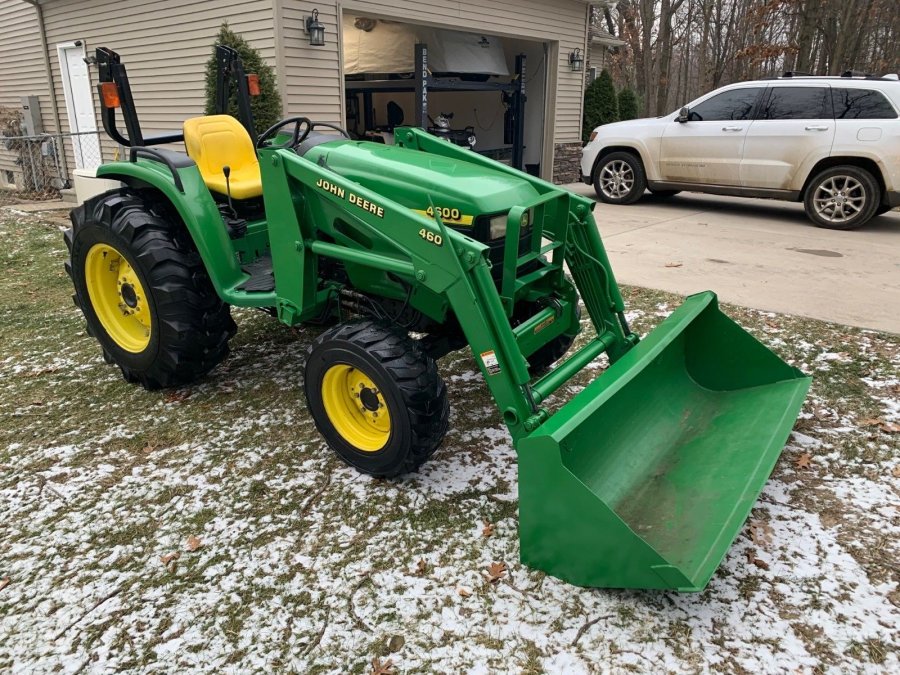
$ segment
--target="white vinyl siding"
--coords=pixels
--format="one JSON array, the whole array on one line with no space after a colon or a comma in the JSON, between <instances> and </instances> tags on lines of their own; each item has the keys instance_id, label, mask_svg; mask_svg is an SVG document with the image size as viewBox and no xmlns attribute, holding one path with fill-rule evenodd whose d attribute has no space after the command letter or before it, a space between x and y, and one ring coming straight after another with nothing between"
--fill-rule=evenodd
<instances>
[{"instance_id":1,"label":"white vinyl siding","mask_svg":"<svg viewBox=\"0 0 900 675\"><path fill-rule=\"evenodd\" d=\"M33 6L20 0L0 0L0 107L20 110L21 98L28 95L38 95L44 131L53 131L52 111L41 49L36 10ZM15 162L16 155L0 144L0 184L6 184L6 170L16 174L20 171Z\"/></svg>"},{"instance_id":2,"label":"white vinyl siding","mask_svg":"<svg viewBox=\"0 0 900 675\"><path fill-rule=\"evenodd\" d=\"M203 114L205 107L206 64L212 54L215 37L223 21L250 42L268 63L275 67L274 17L272 0L248 0L233 2L218 0L195 0L191 2L173 2L169 0L52 0L43 4L54 85L59 95L63 130L68 132L68 120L65 113L61 75L55 45L81 39L85 43L87 54L91 55L100 46L111 48L120 54L126 66L143 132L148 136L158 132L179 130L185 118ZM113 158L116 146L102 131L99 102L95 91L94 100L105 161ZM96 84L96 66L91 69L92 82ZM75 165L70 153L70 167Z\"/></svg>"}]
</instances>

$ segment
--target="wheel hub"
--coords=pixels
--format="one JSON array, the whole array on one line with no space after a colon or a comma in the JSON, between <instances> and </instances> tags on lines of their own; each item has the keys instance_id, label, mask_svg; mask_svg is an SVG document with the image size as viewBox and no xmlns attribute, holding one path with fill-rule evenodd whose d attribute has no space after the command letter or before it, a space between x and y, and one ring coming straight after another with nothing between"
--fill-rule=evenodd
<instances>
[{"instance_id":1,"label":"wheel hub","mask_svg":"<svg viewBox=\"0 0 900 675\"><path fill-rule=\"evenodd\" d=\"M363 387L359 395L360 401L365 409L369 411L377 411L381 406L378 397L378 391L374 389Z\"/></svg>"},{"instance_id":2,"label":"wheel hub","mask_svg":"<svg viewBox=\"0 0 900 675\"><path fill-rule=\"evenodd\" d=\"M133 286L129 283L125 283L121 285L120 294L126 306L133 309L137 307L138 299Z\"/></svg>"}]
</instances>

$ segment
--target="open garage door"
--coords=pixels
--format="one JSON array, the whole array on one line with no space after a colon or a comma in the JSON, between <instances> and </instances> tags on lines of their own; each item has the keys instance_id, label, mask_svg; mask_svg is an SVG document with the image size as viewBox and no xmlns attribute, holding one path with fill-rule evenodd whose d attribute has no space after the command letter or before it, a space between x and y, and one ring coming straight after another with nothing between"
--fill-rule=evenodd
<instances>
[{"instance_id":1,"label":"open garage door","mask_svg":"<svg viewBox=\"0 0 900 675\"><path fill-rule=\"evenodd\" d=\"M546 60L547 47L545 43L414 24L344 12L342 30L347 127L357 137L392 143L394 127L420 125L439 136L496 160L521 167L535 175L542 175L541 161L545 136ZM523 81L526 93L519 102L516 96ZM524 78L516 78L517 66L524 69ZM424 79L421 61L427 59Z\"/></svg>"}]
</instances>

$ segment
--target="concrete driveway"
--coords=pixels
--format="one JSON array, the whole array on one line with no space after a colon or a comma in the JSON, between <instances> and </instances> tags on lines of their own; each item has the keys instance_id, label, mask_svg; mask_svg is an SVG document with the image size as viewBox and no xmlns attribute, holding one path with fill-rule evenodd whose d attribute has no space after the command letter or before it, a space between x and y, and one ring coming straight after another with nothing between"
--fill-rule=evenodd
<instances>
[{"instance_id":1,"label":"concrete driveway","mask_svg":"<svg viewBox=\"0 0 900 675\"><path fill-rule=\"evenodd\" d=\"M817 228L806 218L801 204L764 200L734 198L685 192L665 200L648 195L634 205L616 206L599 203L594 212L618 282L686 294L711 289L724 301L750 307L900 333L900 212L895 211L878 217L859 230L843 232ZM566 186L581 195L596 197L592 187L581 184Z\"/></svg>"}]
</instances>

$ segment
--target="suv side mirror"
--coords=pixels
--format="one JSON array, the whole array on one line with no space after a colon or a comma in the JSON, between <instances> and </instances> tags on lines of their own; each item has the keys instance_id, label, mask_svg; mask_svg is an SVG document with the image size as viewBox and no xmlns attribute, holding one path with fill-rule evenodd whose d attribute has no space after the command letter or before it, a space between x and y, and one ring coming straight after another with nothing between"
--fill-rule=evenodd
<instances>
[{"instance_id":1,"label":"suv side mirror","mask_svg":"<svg viewBox=\"0 0 900 675\"><path fill-rule=\"evenodd\" d=\"M678 116L676 117L676 121L680 123L685 123L689 121L690 117L690 108L687 106L685 106L680 109Z\"/></svg>"}]
</instances>

